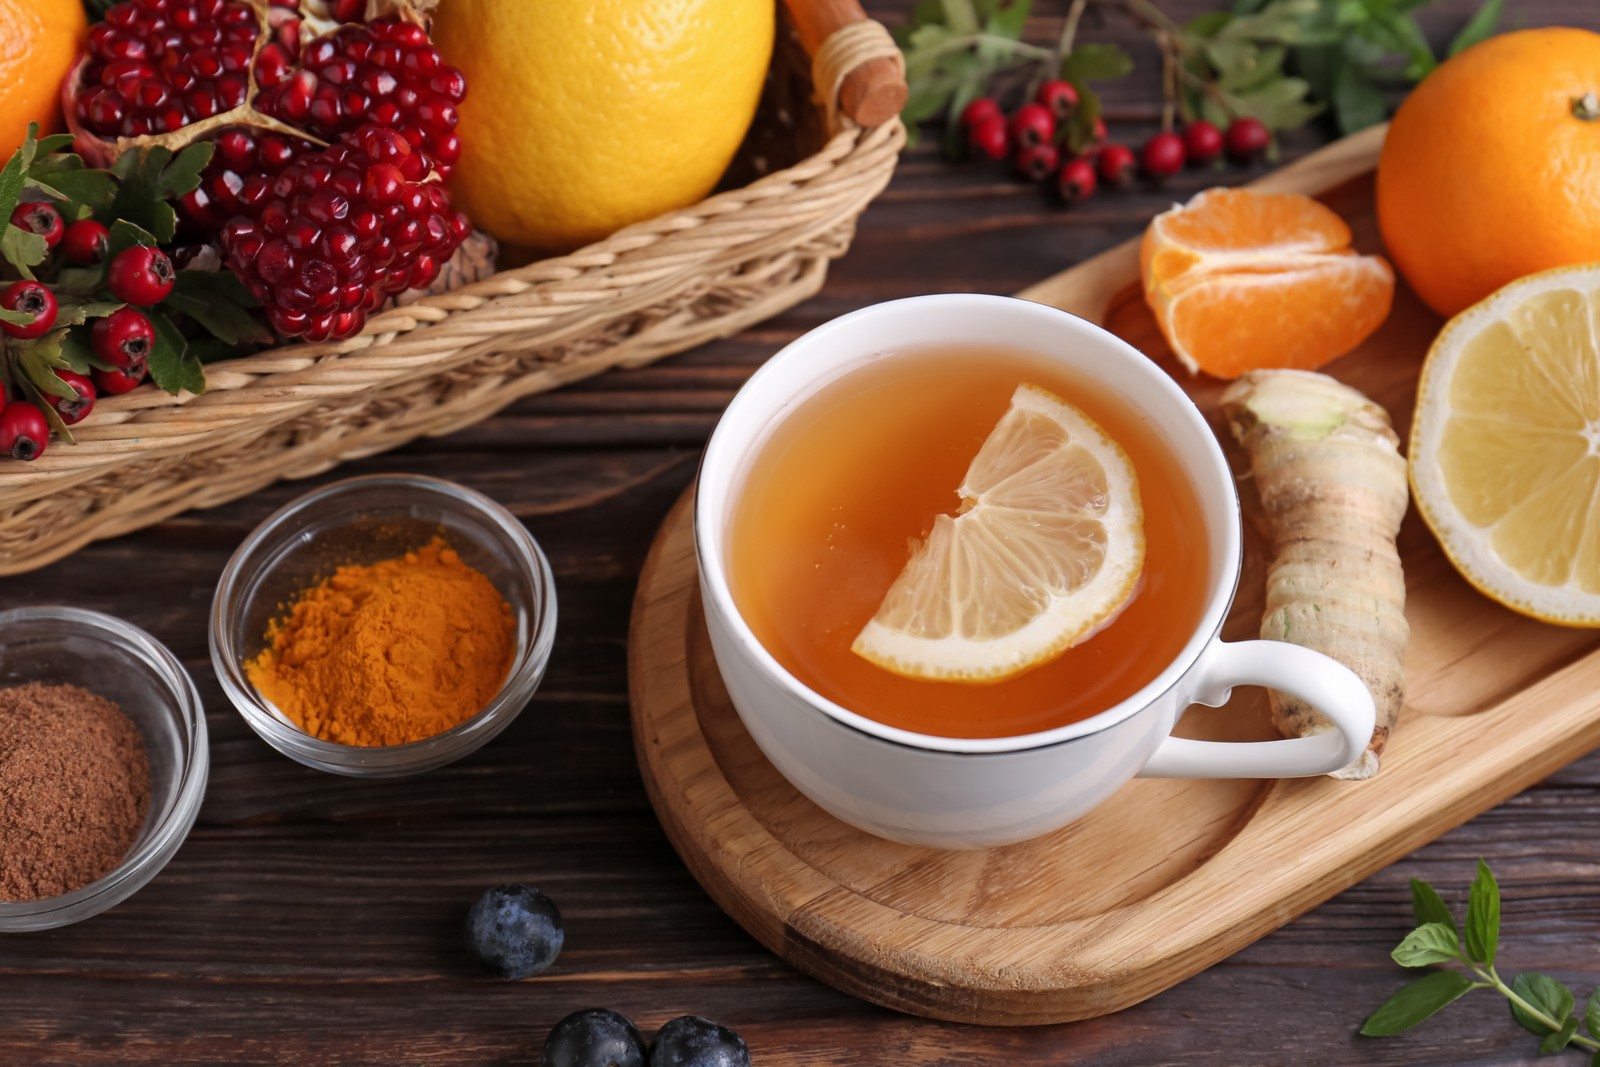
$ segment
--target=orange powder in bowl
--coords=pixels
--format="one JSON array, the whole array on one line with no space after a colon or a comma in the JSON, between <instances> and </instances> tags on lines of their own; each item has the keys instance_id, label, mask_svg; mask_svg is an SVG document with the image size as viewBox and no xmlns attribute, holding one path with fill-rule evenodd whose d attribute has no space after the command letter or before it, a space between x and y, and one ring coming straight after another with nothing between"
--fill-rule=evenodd
<instances>
[{"instance_id":1,"label":"orange powder in bowl","mask_svg":"<svg viewBox=\"0 0 1600 1067\"><path fill-rule=\"evenodd\" d=\"M309 734L320 739L353 746L389 746L421 740L450 729L481 711L501 689L516 653L515 622L510 606L483 574L465 563L441 538L405 555L368 565L347 565L300 595L268 631L269 646L245 665L247 675L260 694Z\"/></svg>"}]
</instances>

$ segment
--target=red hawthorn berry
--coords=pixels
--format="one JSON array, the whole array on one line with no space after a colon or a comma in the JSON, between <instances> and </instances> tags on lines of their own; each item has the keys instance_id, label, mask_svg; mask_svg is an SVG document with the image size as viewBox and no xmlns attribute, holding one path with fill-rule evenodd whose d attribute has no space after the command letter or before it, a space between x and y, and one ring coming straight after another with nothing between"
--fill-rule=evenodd
<instances>
[{"instance_id":1,"label":"red hawthorn berry","mask_svg":"<svg viewBox=\"0 0 1600 1067\"><path fill-rule=\"evenodd\" d=\"M1020 149L1051 143L1055 133L1055 119L1049 108L1037 103L1023 104L1012 116L1009 125L1009 133L1012 144Z\"/></svg>"},{"instance_id":2,"label":"red hawthorn berry","mask_svg":"<svg viewBox=\"0 0 1600 1067\"><path fill-rule=\"evenodd\" d=\"M118 253L109 266L107 284L117 299L139 306L148 307L157 304L169 294L175 281L175 273L169 258L159 249L143 246L133 246Z\"/></svg>"},{"instance_id":3,"label":"red hawthorn berry","mask_svg":"<svg viewBox=\"0 0 1600 1067\"><path fill-rule=\"evenodd\" d=\"M1182 135L1188 162L1195 166L1203 166L1212 162L1220 156L1224 147L1223 133L1213 124L1204 120L1197 120L1185 126Z\"/></svg>"},{"instance_id":4,"label":"red hawthorn berry","mask_svg":"<svg viewBox=\"0 0 1600 1067\"><path fill-rule=\"evenodd\" d=\"M0 321L0 330L12 337L26 339L39 337L51 329L56 321L58 306L54 294L41 283L31 280L20 280L12 283L0 292L0 306L7 310L33 315L32 322L22 324Z\"/></svg>"},{"instance_id":5,"label":"red hawthorn berry","mask_svg":"<svg viewBox=\"0 0 1600 1067\"><path fill-rule=\"evenodd\" d=\"M49 435L49 425L41 409L29 401L12 401L0 410L0 451L20 460L31 461L44 453L48 445Z\"/></svg>"},{"instance_id":6,"label":"red hawthorn berry","mask_svg":"<svg viewBox=\"0 0 1600 1067\"><path fill-rule=\"evenodd\" d=\"M1146 174L1155 178L1163 178L1178 174L1184 167L1186 154L1183 139L1172 131L1163 131L1152 136L1143 146L1140 156L1141 166Z\"/></svg>"},{"instance_id":7,"label":"red hawthorn berry","mask_svg":"<svg viewBox=\"0 0 1600 1067\"><path fill-rule=\"evenodd\" d=\"M1075 114L1079 103L1079 94L1071 83L1058 79L1044 81L1035 93L1034 100L1049 109L1058 123L1065 122Z\"/></svg>"},{"instance_id":8,"label":"red hawthorn berry","mask_svg":"<svg viewBox=\"0 0 1600 1067\"><path fill-rule=\"evenodd\" d=\"M50 395L49 400L63 422L68 425L74 425L80 422L91 413L96 399L96 392L93 384L87 376L68 370L57 370L55 375L75 392L76 397L71 399Z\"/></svg>"},{"instance_id":9,"label":"red hawthorn berry","mask_svg":"<svg viewBox=\"0 0 1600 1067\"><path fill-rule=\"evenodd\" d=\"M1103 146L1100 150L1097 162L1098 178L1107 185L1120 188L1129 186L1134 179L1136 163L1133 151L1126 146L1118 143L1110 143Z\"/></svg>"},{"instance_id":10,"label":"red hawthorn berry","mask_svg":"<svg viewBox=\"0 0 1600 1067\"><path fill-rule=\"evenodd\" d=\"M978 97L965 106L959 118L960 126L969 131L979 123L991 117L1004 117L1001 109L996 101L989 97Z\"/></svg>"},{"instance_id":11,"label":"red hawthorn berry","mask_svg":"<svg viewBox=\"0 0 1600 1067\"><path fill-rule=\"evenodd\" d=\"M1226 150L1230 158L1241 163L1250 163L1265 153L1271 142L1271 134L1262 122L1253 118L1239 118L1230 123L1225 133Z\"/></svg>"},{"instance_id":12,"label":"red hawthorn berry","mask_svg":"<svg viewBox=\"0 0 1600 1067\"><path fill-rule=\"evenodd\" d=\"M1031 181L1042 181L1050 177L1057 169L1059 161L1058 151L1052 144L1040 144L1021 149L1013 159L1017 174Z\"/></svg>"},{"instance_id":13,"label":"red hawthorn berry","mask_svg":"<svg viewBox=\"0 0 1600 1067\"><path fill-rule=\"evenodd\" d=\"M974 157L985 157L991 160L999 160L1006 157L1009 146L1009 139L1006 121L1003 116L996 114L981 120L967 130L967 141L970 154Z\"/></svg>"},{"instance_id":14,"label":"red hawthorn berry","mask_svg":"<svg viewBox=\"0 0 1600 1067\"><path fill-rule=\"evenodd\" d=\"M153 347L155 335L152 321L136 308L123 307L107 316L95 320L91 332L91 344L98 358L120 369L142 366L148 358Z\"/></svg>"},{"instance_id":15,"label":"red hawthorn berry","mask_svg":"<svg viewBox=\"0 0 1600 1067\"><path fill-rule=\"evenodd\" d=\"M1088 159L1079 157L1067 161L1061 168L1057 176L1057 189L1063 200L1070 204L1086 199L1094 194L1097 184L1094 164Z\"/></svg>"},{"instance_id":16,"label":"red hawthorn berry","mask_svg":"<svg viewBox=\"0 0 1600 1067\"><path fill-rule=\"evenodd\" d=\"M127 393L138 386L145 379L146 365L140 364L126 369L108 370L94 369L91 374L93 383L99 394L107 395L119 395Z\"/></svg>"},{"instance_id":17,"label":"red hawthorn berry","mask_svg":"<svg viewBox=\"0 0 1600 1067\"><path fill-rule=\"evenodd\" d=\"M65 227L59 211L48 202L20 202L14 209L10 217L10 222L22 230L36 234L44 239L48 249L53 249L61 242Z\"/></svg>"},{"instance_id":18,"label":"red hawthorn berry","mask_svg":"<svg viewBox=\"0 0 1600 1067\"><path fill-rule=\"evenodd\" d=\"M109 233L106 227L92 219L82 219L67 226L62 240L61 249L67 260L80 265L93 265L102 261L108 248Z\"/></svg>"}]
</instances>

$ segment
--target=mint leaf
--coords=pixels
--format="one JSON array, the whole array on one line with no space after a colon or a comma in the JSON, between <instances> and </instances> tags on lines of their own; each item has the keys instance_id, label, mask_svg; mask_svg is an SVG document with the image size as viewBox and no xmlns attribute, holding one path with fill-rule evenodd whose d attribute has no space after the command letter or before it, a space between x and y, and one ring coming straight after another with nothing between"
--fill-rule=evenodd
<instances>
[{"instance_id":1,"label":"mint leaf","mask_svg":"<svg viewBox=\"0 0 1600 1067\"><path fill-rule=\"evenodd\" d=\"M1574 1016L1570 1016L1565 1020L1560 1031L1551 1033L1542 1040L1539 1046L1539 1053L1544 1054L1551 1054L1562 1051L1572 1041L1578 1026L1578 1019Z\"/></svg>"},{"instance_id":2,"label":"mint leaf","mask_svg":"<svg viewBox=\"0 0 1600 1067\"><path fill-rule=\"evenodd\" d=\"M1437 891L1429 883L1413 878L1410 883L1415 919L1419 926L1432 923L1446 925L1454 932L1456 928L1455 920L1448 906Z\"/></svg>"},{"instance_id":3,"label":"mint leaf","mask_svg":"<svg viewBox=\"0 0 1600 1067\"><path fill-rule=\"evenodd\" d=\"M1526 973L1517 975L1512 984L1513 991L1530 1005L1558 1023L1571 1014L1575 1004L1574 996L1564 984L1543 974ZM1552 1032L1550 1024L1525 1010L1513 1000L1510 1005L1512 1015L1517 1023L1533 1033L1542 1036Z\"/></svg>"},{"instance_id":4,"label":"mint leaf","mask_svg":"<svg viewBox=\"0 0 1600 1067\"><path fill-rule=\"evenodd\" d=\"M199 359L189 351L185 339L166 315L157 312L150 315L155 331L155 342L148 360L150 379L160 388L175 395L183 391L198 394L204 391L204 374Z\"/></svg>"},{"instance_id":5,"label":"mint leaf","mask_svg":"<svg viewBox=\"0 0 1600 1067\"><path fill-rule=\"evenodd\" d=\"M1404 987L1373 1013L1362 1026L1360 1032L1363 1036L1374 1037L1390 1036L1406 1031L1427 1019L1471 989L1474 984L1464 975L1452 969L1432 973Z\"/></svg>"},{"instance_id":6,"label":"mint leaf","mask_svg":"<svg viewBox=\"0 0 1600 1067\"><path fill-rule=\"evenodd\" d=\"M1454 927L1442 923L1428 922L1412 931L1391 953L1393 960L1404 967L1412 968L1453 961L1460 959L1460 944Z\"/></svg>"},{"instance_id":7,"label":"mint leaf","mask_svg":"<svg viewBox=\"0 0 1600 1067\"><path fill-rule=\"evenodd\" d=\"M1494 33L1503 12L1504 0L1486 0L1484 2L1448 45L1446 55L1452 57L1469 47L1482 42Z\"/></svg>"},{"instance_id":8,"label":"mint leaf","mask_svg":"<svg viewBox=\"0 0 1600 1067\"><path fill-rule=\"evenodd\" d=\"M1465 938L1470 959L1492 967L1495 962L1500 921L1500 897L1497 884L1486 863L1480 857L1477 874L1470 889L1468 910L1465 925Z\"/></svg>"}]
</instances>

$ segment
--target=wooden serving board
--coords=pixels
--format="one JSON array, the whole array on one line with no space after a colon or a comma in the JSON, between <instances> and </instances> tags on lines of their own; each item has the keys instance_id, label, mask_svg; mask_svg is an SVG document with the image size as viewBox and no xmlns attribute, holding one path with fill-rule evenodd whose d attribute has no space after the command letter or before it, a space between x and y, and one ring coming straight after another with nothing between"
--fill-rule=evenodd
<instances>
[{"instance_id":1,"label":"wooden serving board","mask_svg":"<svg viewBox=\"0 0 1600 1067\"><path fill-rule=\"evenodd\" d=\"M1414 513L1401 534L1411 628L1406 709L1377 778L1367 782L1135 780L1079 823L1031 842L980 852L941 852L886 842L844 825L811 804L772 768L746 733L719 682L698 599L688 498L670 513L644 568L634 606L630 647L630 686L637 757L661 824L708 893L762 943L800 969L854 995L908 1012L959 1021L1015 1026L1081 1019L1126 1008L1192 975L1600 744L1600 634L1540 624L1498 606L1460 580ZM1130 242L1019 294L1100 322L1152 356L1188 389L1224 440L1237 471L1245 466L1215 411L1224 382L1190 378L1177 367L1138 294L1136 242ZM1389 322L1365 346L1326 369L1385 404L1405 439L1420 360L1441 322L1402 289ZM1379 251L1371 178L1384 131L1373 130L1338 143L1256 183L1258 188L1318 194L1350 221L1363 251ZM1195 708L1178 733L1215 740L1273 737L1262 690L1241 690L1223 709ZM1255 636L1263 603L1265 548L1249 511L1258 505L1245 481L1246 555L1238 596L1224 634L1232 640Z\"/></svg>"}]
</instances>

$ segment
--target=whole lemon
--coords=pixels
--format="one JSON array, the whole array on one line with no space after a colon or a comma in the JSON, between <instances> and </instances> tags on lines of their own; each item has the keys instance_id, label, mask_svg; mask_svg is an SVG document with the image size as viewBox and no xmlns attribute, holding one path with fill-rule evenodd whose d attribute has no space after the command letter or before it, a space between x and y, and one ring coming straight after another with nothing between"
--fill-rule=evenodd
<instances>
[{"instance_id":1,"label":"whole lemon","mask_svg":"<svg viewBox=\"0 0 1600 1067\"><path fill-rule=\"evenodd\" d=\"M62 83L84 44L88 23L80 0L0 0L0 166L23 143L29 122L39 122L42 136L60 128L58 105Z\"/></svg>"},{"instance_id":2,"label":"whole lemon","mask_svg":"<svg viewBox=\"0 0 1600 1067\"><path fill-rule=\"evenodd\" d=\"M765 0L447 0L436 12L432 35L444 59L465 72L469 91L459 110L462 155L451 181L452 195L478 226L504 241L546 252L570 251L632 223L690 205L706 196L729 164L754 115L773 47L775 3Z\"/></svg>"},{"instance_id":3,"label":"whole lemon","mask_svg":"<svg viewBox=\"0 0 1600 1067\"><path fill-rule=\"evenodd\" d=\"M1396 266L1420 297L1440 315L1453 316L1518 277L1546 269L1600 259L1600 212L1596 186L1600 178L1600 34L1569 27L1524 30L1488 39L1441 64L1419 84L1396 112L1381 152L1376 189L1380 228Z\"/></svg>"}]
</instances>

